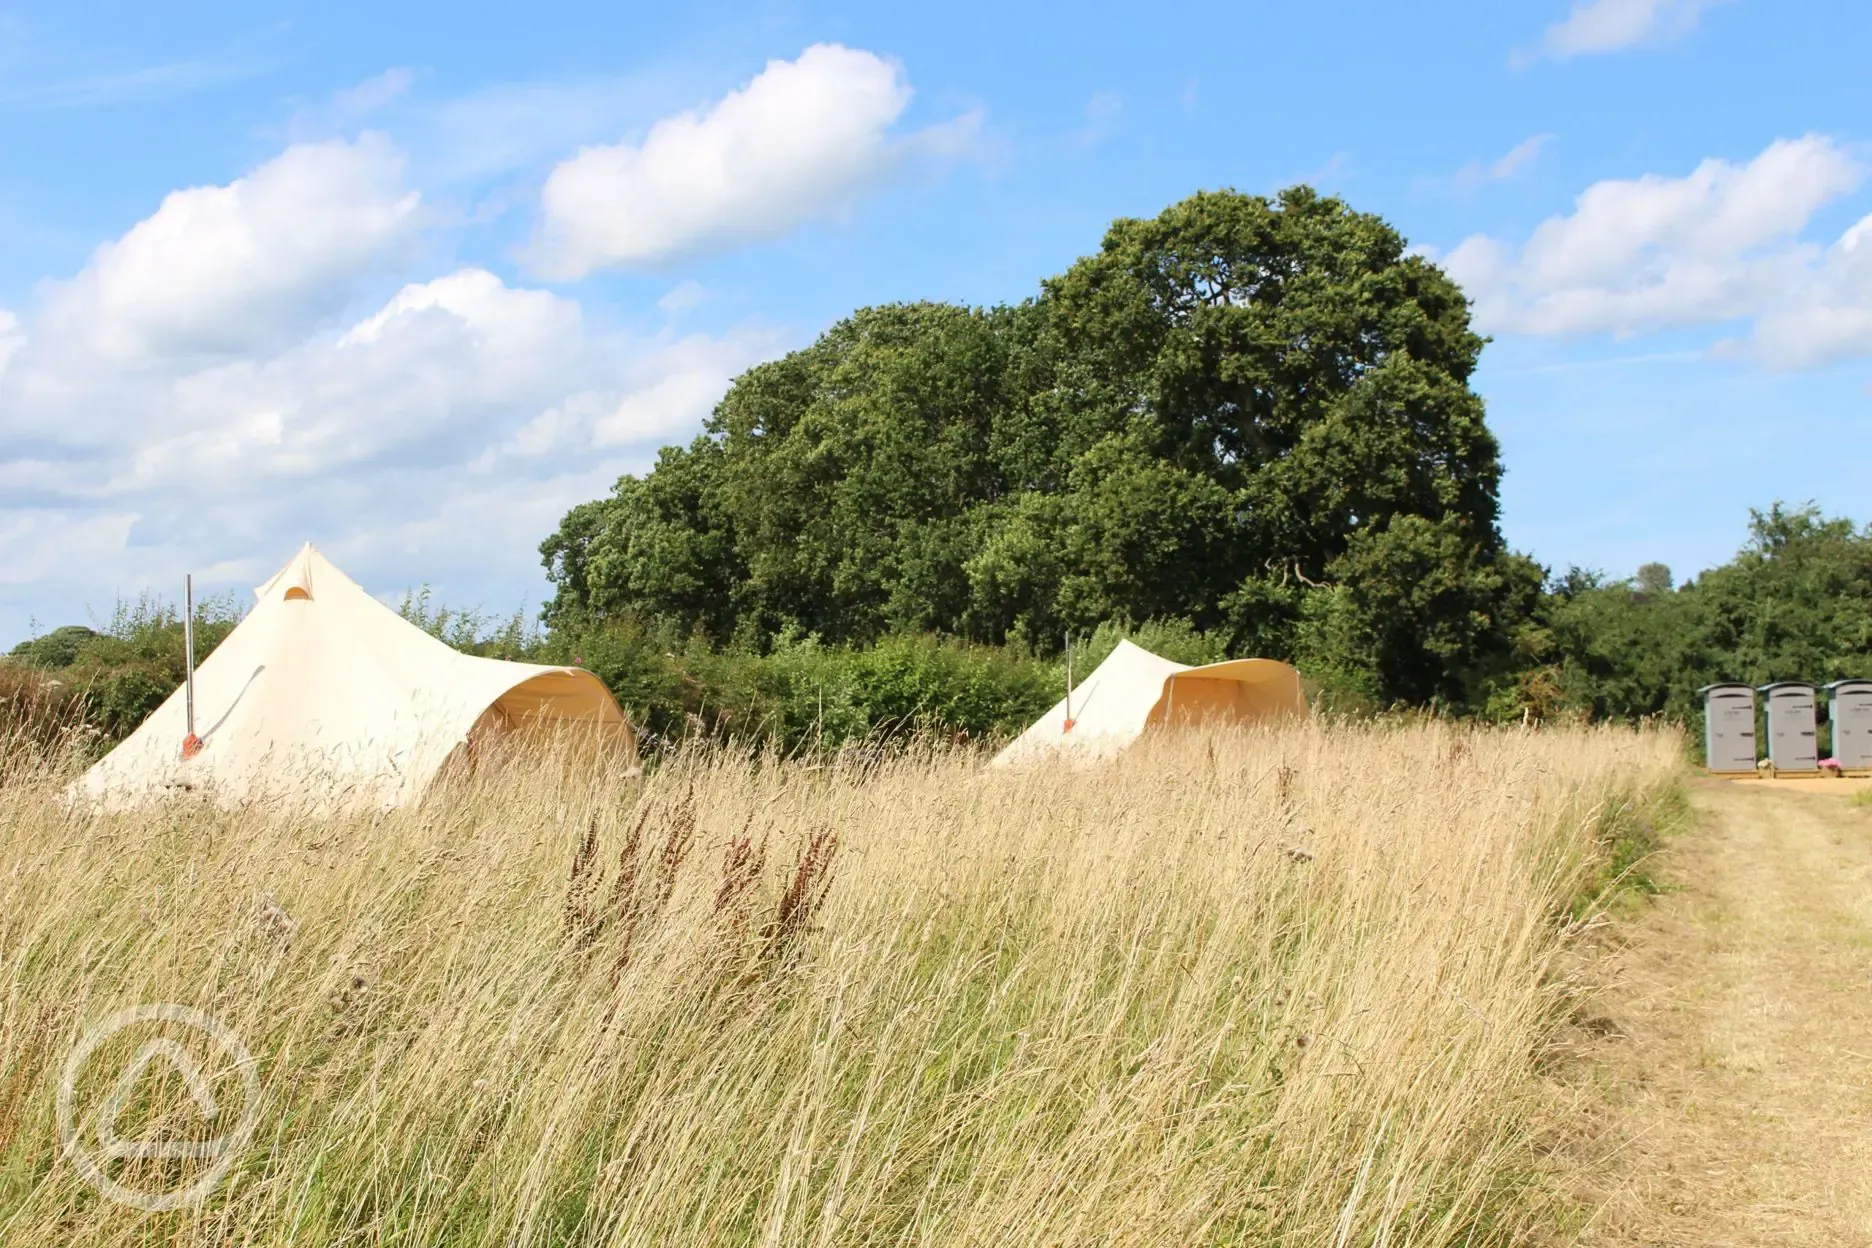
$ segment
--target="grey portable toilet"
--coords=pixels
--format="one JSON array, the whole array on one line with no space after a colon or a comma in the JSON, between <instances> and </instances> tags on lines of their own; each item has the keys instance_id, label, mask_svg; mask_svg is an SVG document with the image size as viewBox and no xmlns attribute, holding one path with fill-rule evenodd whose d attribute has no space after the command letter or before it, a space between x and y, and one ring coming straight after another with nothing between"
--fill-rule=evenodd
<instances>
[{"instance_id":1,"label":"grey portable toilet","mask_svg":"<svg viewBox=\"0 0 1872 1248\"><path fill-rule=\"evenodd\" d=\"M1763 685L1759 690L1767 697L1768 753L1776 771L1813 772L1818 770L1816 719L1816 690L1806 683L1782 681Z\"/></svg>"},{"instance_id":2,"label":"grey portable toilet","mask_svg":"<svg viewBox=\"0 0 1872 1248\"><path fill-rule=\"evenodd\" d=\"M1713 773L1754 773L1757 765L1755 701L1755 689L1745 684L1725 682L1709 685L1699 691L1704 701L1706 768Z\"/></svg>"},{"instance_id":3,"label":"grey portable toilet","mask_svg":"<svg viewBox=\"0 0 1872 1248\"><path fill-rule=\"evenodd\" d=\"M1829 696L1829 716L1832 727L1832 755L1844 769L1872 768L1872 680L1842 680L1830 683L1825 688Z\"/></svg>"}]
</instances>

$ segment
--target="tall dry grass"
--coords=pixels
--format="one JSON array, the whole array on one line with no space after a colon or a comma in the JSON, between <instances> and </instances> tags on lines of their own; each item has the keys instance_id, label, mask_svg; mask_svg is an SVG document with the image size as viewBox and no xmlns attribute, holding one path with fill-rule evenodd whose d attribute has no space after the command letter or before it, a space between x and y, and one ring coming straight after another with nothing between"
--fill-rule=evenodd
<instances>
[{"instance_id":1,"label":"tall dry grass","mask_svg":"<svg viewBox=\"0 0 1872 1248\"><path fill-rule=\"evenodd\" d=\"M413 810L333 821L179 805L130 817L63 809L53 775L14 776L0 796L0 1242L10 1244L940 1244L1510 1244L1552 1221L1533 1140L1543 1099L1537 1065L1566 1000L1555 974L1574 894L1598 867L1613 816L1675 783L1676 737L1627 731L1487 732L1430 724L1185 735L1148 744L1102 772L985 773L974 755L927 753L857 769L684 756L643 782L565 781L551 766L478 775ZM144 1002L179 1002L212 1012L258 1056L265 1094L259 1131L223 1184L199 1208L149 1215L102 1200L59 1154L53 1088L69 1047L101 1016ZM140 1182L165 1178L157 1162L124 1162Z\"/></svg>"}]
</instances>

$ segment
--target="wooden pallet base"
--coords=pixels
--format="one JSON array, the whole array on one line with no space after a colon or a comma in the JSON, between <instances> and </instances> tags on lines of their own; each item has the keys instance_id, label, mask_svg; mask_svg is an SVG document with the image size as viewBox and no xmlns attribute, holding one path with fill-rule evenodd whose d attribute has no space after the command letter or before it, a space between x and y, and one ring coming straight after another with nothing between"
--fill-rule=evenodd
<instances>
[{"instance_id":1,"label":"wooden pallet base","mask_svg":"<svg viewBox=\"0 0 1872 1248\"><path fill-rule=\"evenodd\" d=\"M1861 779L1872 778L1872 769L1857 768L1840 770L1782 771L1772 768L1763 768L1748 772L1718 772L1705 770L1703 774L1712 779L1739 781L1812 781L1834 779Z\"/></svg>"}]
</instances>

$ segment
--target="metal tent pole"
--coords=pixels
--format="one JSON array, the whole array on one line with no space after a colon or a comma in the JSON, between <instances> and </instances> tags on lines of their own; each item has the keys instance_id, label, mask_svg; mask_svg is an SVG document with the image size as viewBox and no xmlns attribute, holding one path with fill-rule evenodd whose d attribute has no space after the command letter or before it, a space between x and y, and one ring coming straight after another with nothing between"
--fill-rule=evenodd
<instances>
[{"instance_id":1,"label":"metal tent pole","mask_svg":"<svg viewBox=\"0 0 1872 1248\"><path fill-rule=\"evenodd\" d=\"M185 760L193 757L201 748L201 744L195 732L195 712L192 573L185 577L185 614L184 618L186 705L187 733L182 748L182 756Z\"/></svg>"},{"instance_id":2,"label":"metal tent pole","mask_svg":"<svg viewBox=\"0 0 1872 1248\"><path fill-rule=\"evenodd\" d=\"M192 573L185 578L185 620L184 618L187 719L187 732L190 737L195 736L194 695L194 669Z\"/></svg>"},{"instance_id":3,"label":"metal tent pole","mask_svg":"<svg viewBox=\"0 0 1872 1248\"><path fill-rule=\"evenodd\" d=\"M1073 689L1072 666L1072 655L1070 631L1065 634L1066 668L1066 693L1064 726L1063 731L1070 731L1074 723L1071 700Z\"/></svg>"}]
</instances>

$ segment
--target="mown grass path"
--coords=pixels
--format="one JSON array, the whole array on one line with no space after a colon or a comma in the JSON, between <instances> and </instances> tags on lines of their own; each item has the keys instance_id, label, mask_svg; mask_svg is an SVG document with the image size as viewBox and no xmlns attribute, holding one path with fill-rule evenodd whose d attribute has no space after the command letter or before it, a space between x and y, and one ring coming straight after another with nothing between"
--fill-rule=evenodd
<instances>
[{"instance_id":1,"label":"mown grass path","mask_svg":"<svg viewBox=\"0 0 1872 1248\"><path fill-rule=\"evenodd\" d=\"M1617 959L1619 985L1598 1004L1606 1037L1594 1046L1612 1158L1603 1208L1582 1239L1592 1245L1872 1244L1872 809L1848 802L1849 782L1807 784L1699 781L1693 791L1698 823L1667 850L1660 875L1675 887L1631 924Z\"/></svg>"}]
</instances>

